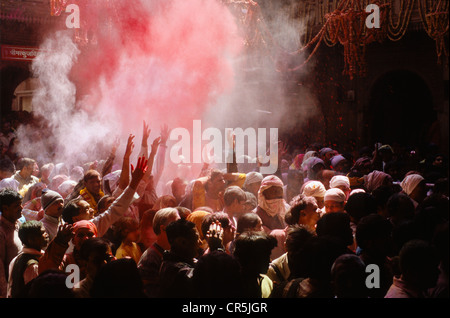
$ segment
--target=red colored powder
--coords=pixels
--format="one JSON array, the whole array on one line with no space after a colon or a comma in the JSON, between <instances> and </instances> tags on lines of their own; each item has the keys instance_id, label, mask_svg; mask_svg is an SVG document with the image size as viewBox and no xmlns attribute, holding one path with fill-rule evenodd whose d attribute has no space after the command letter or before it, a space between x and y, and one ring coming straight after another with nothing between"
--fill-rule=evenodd
<instances>
[{"instance_id":1,"label":"red colored powder","mask_svg":"<svg viewBox=\"0 0 450 318\"><path fill-rule=\"evenodd\" d=\"M163 123L167 123L170 128L180 127L192 127L192 119L200 119L205 110L213 104L215 97L232 89L234 76L230 59L239 52L241 44L233 16L220 1L203 0L136 1L85 1L80 10L84 29L95 35L96 44L91 43L81 49L81 53L72 71L71 77L77 86L78 96L85 96L81 107L93 113L106 115L106 124L117 119L121 127L115 127L124 134L133 133L138 135L145 119L156 132Z\"/></svg>"}]
</instances>

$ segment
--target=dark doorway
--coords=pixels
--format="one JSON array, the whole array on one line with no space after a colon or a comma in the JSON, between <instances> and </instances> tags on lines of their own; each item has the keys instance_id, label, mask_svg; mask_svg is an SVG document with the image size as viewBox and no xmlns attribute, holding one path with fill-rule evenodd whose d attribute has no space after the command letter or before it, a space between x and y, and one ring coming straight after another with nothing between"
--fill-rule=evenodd
<instances>
[{"instance_id":1,"label":"dark doorway","mask_svg":"<svg viewBox=\"0 0 450 318\"><path fill-rule=\"evenodd\" d=\"M433 101L431 93L427 85L421 77L412 72L403 70L389 72L379 78L372 87L369 104L369 114L370 122L368 122L370 141L372 143L379 142L392 144L397 143L404 145L415 146L425 145L431 142L430 130L437 121L437 117L436 113L433 109Z\"/></svg>"},{"instance_id":2,"label":"dark doorway","mask_svg":"<svg viewBox=\"0 0 450 318\"><path fill-rule=\"evenodd\" d=\"M11 67L6 67L0 70L0 118L6 115L11 112L11 107L14 96L14 92L16 88L19 84L30 76L30 73L27 68L25 68L10 66Z\"/></svg>"}]
</instances>

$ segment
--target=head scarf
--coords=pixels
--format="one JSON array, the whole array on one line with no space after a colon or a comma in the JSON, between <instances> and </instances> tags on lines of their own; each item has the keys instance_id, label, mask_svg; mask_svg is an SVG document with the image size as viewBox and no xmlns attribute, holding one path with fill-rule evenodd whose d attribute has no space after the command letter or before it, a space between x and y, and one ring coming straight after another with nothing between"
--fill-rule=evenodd
<instances>
[{"instance_id":1,"label":"head scarf","mask_svg":"<svg viewBox=\"0 0 450 318\"><path fill-rule=\"evenodd\" d=\"M367 191L370 193L374 190L380 186L390 183L392 183L392 177L388 174L381 171L375 170L374 171L364 176L364 185Z\"/></svg>"},{"instance_id":2,"label":"head scarf","mask_svg":"<svg viewBox=\"0 0 450 318\"><path fill-rule=\"evenodd\" d=\"M310 180L314 180L316 176L316 171L315 173L313 169L316 165L321 164L325 169L325 164L323 160L317 157L311 157L302 163L303 170L307 172L307 178Z\"/></svg>"},{"instance_id":3,"label":"head scarf","mask_svg":"<svg viewBox=\"0 0 450 318\"><path fill-rule=\"evenodd\" d=\"M290 167L290 169L297 170L301 169L301 165L303 161L305 155L303 154L298 154L295 158L293 162Z\"/></svg>"},{"instance_id":4,"label":"head scarf","mask_svg":"<svg viewBox=\"0 0 450 318\"><path fill-rule=\"evenodd\" d=\"M77 184L77 182L73 180L67 180L65 181L59 185L58 190L59 193L62 194L68 193L69 191L71 192Z\"/></svg>"},{"instance_id":5,"label":"head scarf","mask_svg":"<svg viewBox=\"0 0 450 318\"><path fill-rule=\"evenodd\" d=\"M201 240L204 240L205 237L204 236L201 229L202 224L203 220L207 215L211 214L210 212L199 210L198 210L189 214L186 218L186 220L191 222L195 224Z\"/></svg>"},{"instance_id":6,"label":"head scarf","mask_svg":"<svg viewBox=\"0 0 450 318\"><path fill-rule=\"evenodd\" d=\"M261 173L252 171L246 174L246 178L243 187L244 185L244 188L249 185L253 183L261 182L263 180L263 176Z\"/></svg>"},{"instance_id":7,"label":"head scarf","mask_svg":"<svg viewBox=\"0 0 450 318\"><path fill-rule=\"evenodd\" d=\"M18 192L19 190L19 182L15 179L12 177L8 178L7 178L0 180L0 189L9 188L10 188Z\"/></svg>"},{"instance_id":8,"label":"head scarf","mask_svg":"<svg viewBox=\"0 0 450 318\"><path fill-rule=\"evenodd\" d=\"M345 202L346 200L346 196L344 192L341 189L337 188L331 188L326 191L324 197L324 201L328 201Z\"/></svg>"},{"instance_id":9,"label":"head scarf","mask_svg":"<svg viewBox=\"0 0 450 318\"><path fill-rule=\"evenodd\" d=\"M302 193L306 196L320 197L323 198L325 194L326 190L325 186L319 181L313 180L306 183L305 184Z\"/></svg>"},{"instance_id":10,"label":"head scarf","mask_svg":"<svg viewBox=\"0 0 450 318\"><path fill-rule=\"evenodd\" d=\"M304 172L306 172L308 169L306 165L308 160L309 159L313 157L318 157L318 152L316 151L307 151L303 157L303 158L301 166Z\"/></svg>"},{"instance_id":11,"label":"head scarf","mask_svg":"<svg viewBox=\"0 0 450 318\"><path fill-rule=\"evenodd\" d=\"M346 160L347 159L343 156L339 154L334 156L331 159L331 166L334 170L336 167L341 161Z\"/></svg>"},{"instance_id":12,"label":"head scarf","mask_svg":"<svg viewBox=\"0 0 450 318\"><path fill-rule=\"evenodd\" d=\"M96 225L90 221L86 220L82 220L75 222L73 225L73 231L75 234L81 229L89 229L96 237L98 233Z\"/></svg>"},{"instance_id":13,"label":"head scarf","mask_svg":"<svg viewBox=\"0 0 450 318\"><path fill-rule=\"evenodd\" d=\"M258 192L258 205L268 214L273 217L277 215L284 216L286 212L289 207L285 200L281 198L282 199L273 199L269 200L264 197L263 193L264 191L274 186L283 188L284 184L280 178L274 175L270 175L265 177L262 181L261 186Z\"/></svg>"},{"instance_id":14,"label":"head scarf","mask_svg":"<svg viewBox=\"0 0 450 318\"><path fill-rule=\"evenodd\" d=\"M356 160L353 166L350 170L355 173L360 173L364 171L365 169L369 168L369 170L372 166L372 163L370 158L368 157L361 157Z\"/></svg>"},{"instance_id":15,"label":"head scarf","mask_svg":"<svg viewBox=\"0 0 450 318\"><path fill-rule=\"evenodd\" d=\"M421 181L425 179L420 175L418 174L412 174L407 176L406 176L401 183L401 187L404 192L408 195L410 195Z\"/></svg>"},{"instance_id":16,"label":"head scarf","mask_svg":"<svg viewBox=\"0 0 450 318\"><path fill-rule=\"evenodd\" d=\"M337 175L335 176L333 176L330 181L330 188L336 188L342 186L346 188L350 188L350 181L348 177L347 176Z\"/></svg>"},{"instance_id":17,"label":"head scarf","mask_svg":"<svg viewBox=\"0 0 450 318\"><path fill-rule=\"evenodd\" d=\"M327 153L331 152L335 151L334 150L328 147L325 147L321 149L320 150L319 152L321 156L325 156Z\"/></svg>"}]
</instances>

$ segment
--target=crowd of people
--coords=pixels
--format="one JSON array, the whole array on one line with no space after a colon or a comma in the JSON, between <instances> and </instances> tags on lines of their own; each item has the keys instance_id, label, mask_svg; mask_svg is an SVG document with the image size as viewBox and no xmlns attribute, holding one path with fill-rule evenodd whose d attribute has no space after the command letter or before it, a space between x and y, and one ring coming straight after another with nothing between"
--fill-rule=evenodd
<instances>
[{"instance_id":1,"label":"crowd of people","mask_svg":"<svg viewBox=\"0 0 450 318\"><path fill-rule=\"evenodd\" d=\"M168 128L163 126L160 136L148 144L150 129L145 122L137 162L131 162L135 146L134 135L130 134L123 154L116 156L116 145L106 158L70 165L64 162L41 162L22 153L16 153L13 145L18 136L8 120L0 128L0 297L19 298L57 297L78 298L128 297L139 298L383 298L448 298L448 212L448 170L446 157L430 146L428 153L417 153L406 147L386 144L345 152L336 147L314 143L303 150L284 142L279 145L279 168L275 174L261 175L259 163L245 164L230 163L223 167L205 164L197 176L187 178L186 165L175 171L165 169Z\"/></svg>"}]
</instances>

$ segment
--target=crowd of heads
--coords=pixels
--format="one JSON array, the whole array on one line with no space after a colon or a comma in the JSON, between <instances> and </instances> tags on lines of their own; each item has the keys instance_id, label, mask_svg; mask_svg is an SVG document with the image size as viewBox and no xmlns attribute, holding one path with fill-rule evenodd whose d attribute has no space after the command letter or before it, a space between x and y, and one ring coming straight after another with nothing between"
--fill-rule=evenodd
<instances>
[{"instance_id":1,"label":"crowd of heads","mask_svg":"<svg viewBox=\"0 0 450 318\"><path fill-rule=\"evenodd\" d=\"M14 153L14 128L2 123L0 170L0 229L14 240L7 227L14 223L18 229L16 241L21 243L14 255L0 255L9 261L2 264L3 297L51 297L55 295L66 297L157 297L342 298L448 297L448 170L446 157L430 147L428 152L411 152L409 147L380 145L343 152L336 146L312 144L302 150L295 144L287 144L279 158L279 167L275 174L264 175L259 172L260 165L246 165L246 171L239 171L239 164L233 168L205 165L199 174L193 177L163 169L165 147L156 147L143 156L160 163L134 180L127 157L111 156L71 166L65 163L41 162L22 153ZM68 289L63 263L80 266L81 283ZM379 270L376 289L367 286L367 269L369 265ZM56 245L63 246L60 264L50 266L49 259L55 256ZM24 255L35 260L33 276L22 262ZM132 188L129 201L124 204L125 189ZM5 246L13 242L2 240Z\"/></svg>"}]
</instances>

